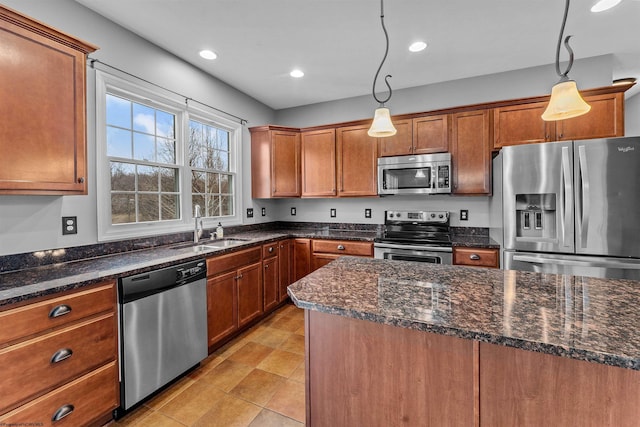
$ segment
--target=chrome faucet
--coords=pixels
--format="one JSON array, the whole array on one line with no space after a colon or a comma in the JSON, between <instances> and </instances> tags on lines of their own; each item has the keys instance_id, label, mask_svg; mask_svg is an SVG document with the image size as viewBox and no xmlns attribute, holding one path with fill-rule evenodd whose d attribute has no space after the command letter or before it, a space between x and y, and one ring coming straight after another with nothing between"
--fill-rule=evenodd
<instances>
[{"instance_id":1,"label":"chrome faucet","mask_svg":"<svg viewBox=\"0 0 640 427\"><path fill-rule=\"evenodd\" d=\"M196 204L194 209L195 209L194 217L195 221L194 234L194 243L198 243L201 236L202 236L203 230L203 222L201 218L201 210L200 206Z\"/></svg>"}]
</instances>

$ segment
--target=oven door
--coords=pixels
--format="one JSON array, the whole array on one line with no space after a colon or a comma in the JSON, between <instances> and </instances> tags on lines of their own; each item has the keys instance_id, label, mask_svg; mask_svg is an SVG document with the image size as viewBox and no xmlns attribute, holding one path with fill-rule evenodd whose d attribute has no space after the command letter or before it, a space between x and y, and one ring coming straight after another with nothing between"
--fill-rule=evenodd
<instances>
[{"instance_id":1,"label":"oven door","mask_svg":"<svg viewBox=\"0 0 640 427\"><path fill-rule=\"evenodd\" d=\"M420 245L394 244L392 243L374 243L374 258L379 259L409 261L448 265L452 264L452 247L432 247Z\"/></svg>"}]
</instances>

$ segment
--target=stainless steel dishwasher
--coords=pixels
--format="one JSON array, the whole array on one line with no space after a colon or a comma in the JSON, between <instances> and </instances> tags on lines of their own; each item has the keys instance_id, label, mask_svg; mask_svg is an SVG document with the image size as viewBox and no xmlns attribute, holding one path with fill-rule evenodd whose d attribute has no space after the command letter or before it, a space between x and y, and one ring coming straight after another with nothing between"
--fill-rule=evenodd
<instances>
[{"instance_id":1,"label":"stainless steel dishwasher","mask_svg":"<svg viewBox=\"0 0 640 427\"><path fill-rule=\"evenodd\" d=\"M113 414L117 418L138 403L195 366L208 355L207 330L206 264L204 259L119 279L119 326L121 406Z\"/></svg>"}]
</instances>

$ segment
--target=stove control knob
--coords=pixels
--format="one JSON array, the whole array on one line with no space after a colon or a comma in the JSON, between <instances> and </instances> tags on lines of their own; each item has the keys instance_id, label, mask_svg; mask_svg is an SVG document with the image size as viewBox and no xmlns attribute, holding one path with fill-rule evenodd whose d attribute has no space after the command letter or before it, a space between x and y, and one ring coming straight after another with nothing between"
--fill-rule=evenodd
<instances>
[{"instance_id":1,"label":"stove control knob","mask_svg":"<svg viewBox=\"0 0 640 427\"><path fill-rule=\"evenodd\" d=\"M431 213L430 217L431 215L431 218L435 218L436 214L435 213Z\"/></svg>"},{"instance_id":2,"label":"stove control knob","mask_svg":"<svg viewBox=\"0 0 640 427\"><path fill-rule=\"evenodd\" d=\"M445 217L444 216L443 214L439 214L439 218L441 219Z\"/></svg>"}]
</instances>

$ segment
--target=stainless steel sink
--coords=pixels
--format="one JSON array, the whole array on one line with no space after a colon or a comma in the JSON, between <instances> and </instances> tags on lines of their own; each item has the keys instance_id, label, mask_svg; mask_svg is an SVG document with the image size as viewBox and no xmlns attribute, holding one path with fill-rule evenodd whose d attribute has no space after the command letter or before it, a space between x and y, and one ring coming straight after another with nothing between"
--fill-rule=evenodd
<instances>
[{"instance_id":1,"label":"stainless steel sink","mask_svg":"<svg viewBox=\"0 0 640 427\"><path fill-rule=\"evenodd\" d=\"M192 247L195 252L204 251L208 249L216 249L233 246L245 243L250 239L230 238L223 238L225 239L205 240L196 243L194 242L187 242L174 245L169 248L174 249L183 249L187 248Z\"/></svg>"}]
</instances>

